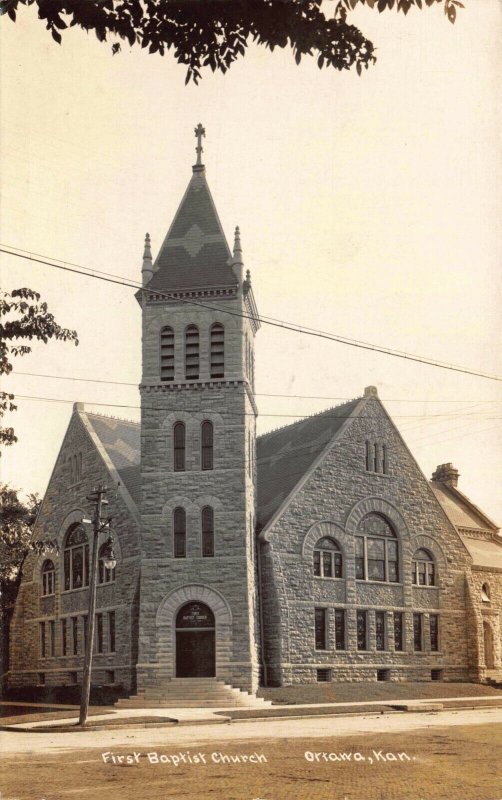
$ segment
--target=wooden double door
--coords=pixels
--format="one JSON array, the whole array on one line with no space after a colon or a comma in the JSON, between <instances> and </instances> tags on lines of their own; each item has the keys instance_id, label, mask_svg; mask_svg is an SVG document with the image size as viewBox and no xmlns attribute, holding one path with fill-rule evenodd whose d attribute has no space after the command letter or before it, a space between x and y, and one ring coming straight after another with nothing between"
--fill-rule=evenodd
<instances>
[{"instance_id":1,"label":"wooden double door","mask_svg":"<svg viewBox=\"0 0 502 800\"><path fill-rule=\"evenodd\" d=\"M199 602L190 602L183 606L179 611L176 617L176 677L215 677L216 673L215 644L215 622L213 613L207 605Z\"/></svg>"}]
</instances>

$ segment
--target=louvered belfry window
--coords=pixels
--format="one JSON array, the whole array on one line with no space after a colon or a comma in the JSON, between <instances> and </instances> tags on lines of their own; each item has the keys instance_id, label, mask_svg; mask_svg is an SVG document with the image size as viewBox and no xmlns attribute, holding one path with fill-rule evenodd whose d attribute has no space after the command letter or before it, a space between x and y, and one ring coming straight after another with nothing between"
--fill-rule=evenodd
<instances>
[{"instance_id":1,"label":"louvered belfry window","mask_svg":"<svg viewBox=\"0 0 502 800\"><path fill-rule=\"evenodd\" d=\"M199 331L196 325L191 325L186 328L185 335L185 378L188 380L194 380L199 378Z\"/></svg>"},{"instance_id":2,"label":"louvered belfry window","mask_svg":"<svg viewBox=\"0 0 502 800\"><path fill-rule=\"evenodd\" d=\"M224 378L224 329L223 325L219 323L215 323L211 328L210 335L210 378Z\"/></svg>"},{"instance_id":3,"label":"louvered belfry window","mask_svg":"<svg viewBox=\"0 0 502 800\"><path fill-rule=\"evenodd\" d=\"M186 449L185 445L186 433L185 424L182 422L177 422L174 426L173 432L174 446L174 471L185 471L185 453Z\"/></svg>"},{"instance_id":4,"label":"louvered belfry window","mask_svg":"<svg viewBox=\"0 0 502 800\"><path fill-rule=\"evenodd\" d=\"M160 375L161 381L174 381L174 368L175 364L174 357L174 332L172 328L168 326L167 327L163 327L160 333Z\"/></svg>"},{"instance_id":5,"label":"louvered belfry window","mask_svg":"<svg viewBox=\"0 0 502 800\"><path fill-rule=\"evenodd\" d=\"M213 470L213 425L211 421L206 420L202 423L201 430L201 465L203 470Z\"/></svg>"}]
</instances>

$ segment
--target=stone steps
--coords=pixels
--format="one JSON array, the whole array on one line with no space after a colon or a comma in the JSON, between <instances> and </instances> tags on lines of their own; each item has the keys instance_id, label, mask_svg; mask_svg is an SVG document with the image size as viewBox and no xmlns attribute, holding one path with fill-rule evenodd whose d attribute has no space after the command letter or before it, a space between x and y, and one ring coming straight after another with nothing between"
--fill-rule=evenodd
<instances>
[{"instance_id":1,"label":"stone steps","mask_svg":"<svg viewBox=\"0 0 502 800\"><path fill-rule=\"evenodd\" d=\"M164 682L154 688L140 689L136 695L118 700L115 705L119 708L155 708L214 707L231 708L242 707L261 708L271 706L271 701L263 699L214 678L177 678Z\"/></svg>"}]
</instances>

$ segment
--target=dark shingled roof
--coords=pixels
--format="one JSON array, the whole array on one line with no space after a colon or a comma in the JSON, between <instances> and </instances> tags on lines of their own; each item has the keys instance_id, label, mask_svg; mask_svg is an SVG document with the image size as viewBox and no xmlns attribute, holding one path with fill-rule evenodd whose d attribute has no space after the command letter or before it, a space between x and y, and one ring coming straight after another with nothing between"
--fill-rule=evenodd
<instances>
[{"instance_id":1,"label":"dark shingled roof","mask_svg":"<svg viewBox=\"0 0 502 800\"><path fill-rule=\"evenodd\" d=\"M148 285L148 289L168 290L213 287L233 286L237 284L237 278L229 262L231 255L203 170L194 172L184 196L154 264L154 274Z\"/></svg>"},{"instance_id":2,"label":"dark shingled roof","mask_svg":"<svg viewBox=\"0 0 502 800\"><path fill-rule=\"evenodd\" d=\"M347 418L354 411L360 400L356 399L316 415L271 432L257 438L257 462L258 525L261 530L269 521L303 476L339 430Z\"/></svg>"},{"instance_id":3,"label":"dark shingled roof","mask_svg":"<svg viewBox=\"0 0 502 800\"><path fill-rule=\"evenodd\" d=\"M122 482L135 502L139 506L141 495L140 455L140 423L129 421L88 413L86 415L93 428L104 447L119 475Z\"/></svg>"}]
</instances>

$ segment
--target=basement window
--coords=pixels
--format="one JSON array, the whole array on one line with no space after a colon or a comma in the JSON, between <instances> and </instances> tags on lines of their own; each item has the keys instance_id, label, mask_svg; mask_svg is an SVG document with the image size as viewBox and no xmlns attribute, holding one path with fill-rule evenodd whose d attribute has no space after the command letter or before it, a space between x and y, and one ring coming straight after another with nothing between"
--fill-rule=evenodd
<instances>
[{"instance_id":1,"label":"basement window","mask_svg":"<svg viewBox=\"0 0 502 800\"><path fill-rule=\"evenodd\" d=\"M317 669L317 682L330 682L331 680L331 670L329 669Z\"/></svg>"}]
</instances>

